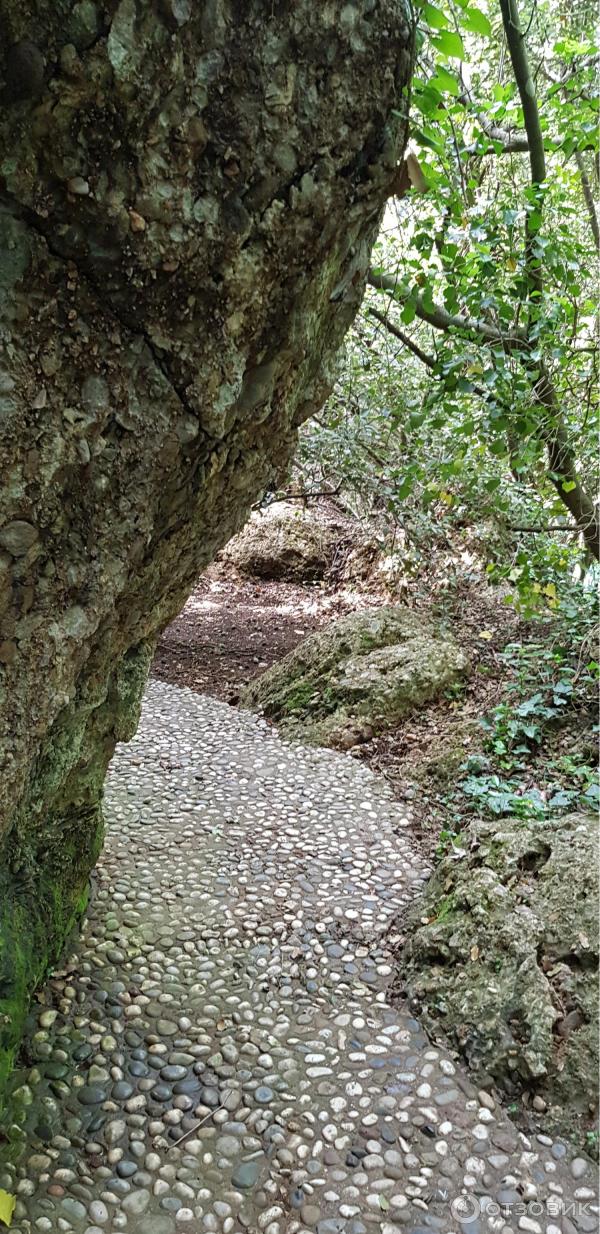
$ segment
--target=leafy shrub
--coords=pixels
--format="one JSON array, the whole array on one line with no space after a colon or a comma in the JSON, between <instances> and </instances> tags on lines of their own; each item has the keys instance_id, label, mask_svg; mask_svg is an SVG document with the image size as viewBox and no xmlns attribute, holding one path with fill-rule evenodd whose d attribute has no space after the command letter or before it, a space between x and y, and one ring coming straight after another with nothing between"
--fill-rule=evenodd
<instances>
[{"instance_id":1,"label":"leafy shrub","mask_svg":"<svg viewBox=\"0 0 600 1234\"><path fill-rule=\"evenodd\" d=\"M476 808L498 815L540 816L575 808L597 809L600 799L592 741L598 730L595 717L599 665L593 653L597 616L597 597L580 586L571 596L550 628L546 622L548 640L507 645L501 656L510 678L505 699L482 720L483 752L464 763L465 778L460 782L460 790ZM560 736L566 725L575 730L576 749L560 750Z\"/></svg>"}]
</instances>

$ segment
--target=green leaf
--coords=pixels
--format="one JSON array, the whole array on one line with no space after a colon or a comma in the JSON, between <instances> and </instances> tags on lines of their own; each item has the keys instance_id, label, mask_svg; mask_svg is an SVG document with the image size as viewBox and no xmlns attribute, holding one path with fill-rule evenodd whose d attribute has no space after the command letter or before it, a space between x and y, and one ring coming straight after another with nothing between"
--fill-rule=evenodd
<instances>
[{"instance_id":1,"label":"green leaf","mask_svg":"<svg viewBox=\"0 0 600 1234\"><path fill-rule=\"evenodd\" d=\"M451 73L441 65L437 65L435 77L431 80L431 85L442 92L448 93L455 97L460 94L461 87L459 82L455 75Z\"/></svg>"},{"instance_id":2,"label":"green leaf","mask_svg":"<svg viewBox=\"0 0 600 1234\"><path fill-rule=\"evenodd\" d=\"M0 1221L7 1226L10 1226L16 1203L16 1197L0 1188Z\"/></svg>"},{"instance_id":3,"label":"green leaf","mask_svg":"<svg viewBox=\"0 0 600 1234\"><path fill-rule=\"evenodd\" d=\"M467 31L490 38L492 34L492 29L491 24L487 16L479 9L474 7L469 7L461 17L461 23Z\"/></svg>"},{"instance_id":4,"label":"green leaf","mask_svg":"<svg viewBox=\"0 0 600 1234\"><path fill-rule=\"evenodd\" d=\"M439 154L443 154L445 148L444 143L438 140L431 130L420 129L416 127L412 129L412 135L421 146L430 149Z\"/></svg>"},{"instance_id":5,"label":"green leaf","mask_svg":"<svg viewBox=\"0 0 600 1234\"><path fill-rule=\"evenodd\" d=\"M403 500L405 498L411 493L413 486L413 481L411 476L405 476L400 482L397 487L396 494L399 500Z\"/></svg>"},{"instance_id":6,"label":"green leaf","mask_svg":"<svg viewBox=\"0 0 600 1234\"><path fill-rule=\"evenodd\" d=\"M453 31L446 30L432 37L431 41L436 48L445 56L461 59L465 59L465 52L463 43L461 37Z\"/></svg>"},{"instance_id":7,"label":"green leaf","mask_svg":"<svg viewBox=\"0 0 600 1234\"><path fill-rule=\"evenodd\" d=\"M575 489L576 487L576 481L563 481L561 486L563 491L567 493Z\"/></svg>"},{"instance_id":8,"label":"green leaf","mask_svg":"<svg viewBox=\"0 0 600 1234\"><path fill-rule=\"evenodd\" d=\"M426 417L425 412L421 411L415 411L410 413L409 422L411 428L417 428L421 426L425 421Z\"/></svg>"},{"instance_id":9,"label":"green leaf","mask_svg":"<svg viewBox=\"0 0 600 1234\"><path fill-rule=\"evenodd\" d=\"M431 29L445 29L449 23L448 19L444 12L432 4L426 3L421 11L421 15Z\"/></svg>"},{"instance_id":10,"label":"green leaf","mask_svg":"<svg viewBox=\"0 0 600 1234\"><path fill-rule=\"evenodd\" d=\"M414 106L425 116L431 116L435 114L443 101L441 92L430 84L414 92Z\"/></svg>"}]
</instances>

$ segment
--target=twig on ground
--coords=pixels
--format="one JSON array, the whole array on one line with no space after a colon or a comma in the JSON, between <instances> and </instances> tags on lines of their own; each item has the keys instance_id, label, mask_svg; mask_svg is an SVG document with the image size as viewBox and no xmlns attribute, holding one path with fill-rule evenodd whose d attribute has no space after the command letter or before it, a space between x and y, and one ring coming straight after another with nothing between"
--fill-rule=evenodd
<instances>
[{"instance_id":1,"label":"twig on ground","mask_svg":"<svg viewBox=\"0 0 600 1234\"><path fill-rule=\"evenodd\" d=\"M217 1107L209 1112L209 1113L182 1136L173 1143L172 1147L176 1147L195 1133L198 1129L204 1125L213 1117L216 1112L225 1108L225 1101ZM233 1090L225 1090L225 1097L227 1098Z\"/></svg>"}]
</instances>

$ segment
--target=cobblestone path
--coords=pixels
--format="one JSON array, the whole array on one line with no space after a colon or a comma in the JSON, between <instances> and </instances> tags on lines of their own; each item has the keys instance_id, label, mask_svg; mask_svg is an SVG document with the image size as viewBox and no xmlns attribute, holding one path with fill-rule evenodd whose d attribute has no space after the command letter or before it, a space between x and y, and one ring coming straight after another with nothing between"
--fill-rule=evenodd
<instances>
[{"instance_id":1,"label":"cobblestone path","mask_svg":"<svg viewBox=\"0 0 600 1234\"><path fill-rule=\"evenodd\" d=\"M0 1185L18 1196L13 1225L16 1234L73 1231L77 1234L209 1234L450 1234L521 1230L534 1234L589 1234L596 1228L591 1165L563 1144L541 1136L528 1141L450 1055L432 1046L418 1022L391 1006L386 993L392 972L385 941L391 923L418 892L425 871L401 809L368 770L346 756L288 745L254 716L156 681L148 689L140 731L133 744L119 749L110 772L106 805L108 835L86 924L63 969L50 980L31 1018L30 1065L15 1076L13 1099L25 1136L18 1167L0 1166Z\"/></svg>"}]
</instances>

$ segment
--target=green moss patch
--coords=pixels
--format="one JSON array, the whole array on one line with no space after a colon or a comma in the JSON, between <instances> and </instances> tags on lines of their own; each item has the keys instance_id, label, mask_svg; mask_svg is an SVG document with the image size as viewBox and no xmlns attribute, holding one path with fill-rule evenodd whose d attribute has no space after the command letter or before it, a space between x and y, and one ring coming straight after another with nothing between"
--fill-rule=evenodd
<instances>
[{"instance_id":1,"label":"green moss patch","mask_svg":"<svg viewBox=\"0 0 600 1234\"><path fill-rule=\"evenodd\" d=\"M67 935L84 912L88 895L89 873L101 851L103 831L100 806L83 816L67 821L64 832L56 831L57 843L51 847L43 840L43 851L21 845L17 857L15 851L6 853L0 872L0 1095L6 1081L22 1034L32 992L43 979L49 967L57 961Z\"/></svg>"},{"instance_id":2,"label":"green moss patch","mask_svg":"<svg viewBox=\"0 0 600 1234\"><path fill-rule=\"evenodd\" d=\"M137 728L142 694L152 653L152 644L143 642L130 650L117 664L101 694L62 709L31 780L30 792L0 852L0 1101L23 1031L32 993L59 957L66 938L83 913L87 903L90 873L100 853L103 838L102 791L107 766L117 741L130 738Z\"/></svg>"}]
</instances>

